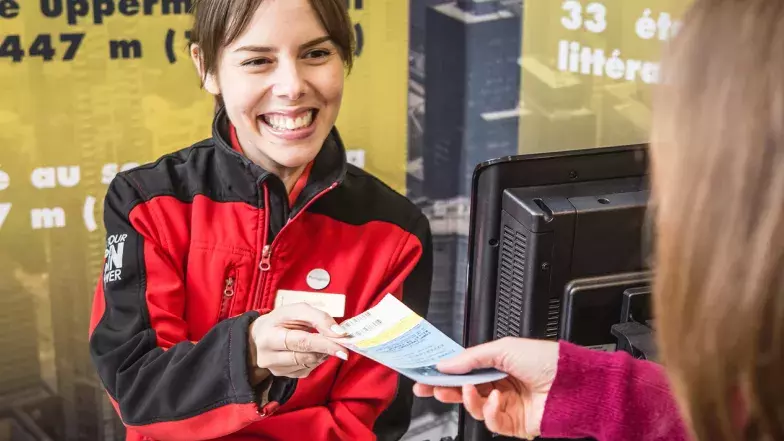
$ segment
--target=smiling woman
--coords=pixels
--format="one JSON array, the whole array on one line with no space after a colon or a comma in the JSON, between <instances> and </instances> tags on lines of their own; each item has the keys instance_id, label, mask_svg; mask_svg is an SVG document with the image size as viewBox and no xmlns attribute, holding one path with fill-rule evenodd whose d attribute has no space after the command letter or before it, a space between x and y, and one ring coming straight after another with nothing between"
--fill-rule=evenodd
<instances>
[{"instance_id":1,"label":"smiling woman","mask_svg":"<svg viewBox=\"0 0 784 441\"><path fill-rule=\"evenodd\" d=\"M353 33L344 0L200 0L195 2L191 54L205 90L215 96L218 104L211 138L149 164L118 174L107 191L104 219L110 244L117 248L96 291L90 330L90 351L104 386L127 427L129 440L228 440L261 439L344 440L400 439L408 428L413 386L394 372L364 357L351 356L333 340L343 332L334 319L361 314L391 292L421 316L426 316L432 275L430 223L417 207L372 176L348 164L345 150L335 124L341 105L345 76L352 66Z\"/></svg>"},{"instance_id":2,"label":"smiling woman","mask_svg":"<svg viewBox=\"0 0 784 441\"><path fill-rule=\"evenodd\" d=\"M205 89L214 95L225 105L228 118L234 125L244 153L251 159L281 177L289 191L308 163L314 159L335 122L340 108L344 83L344 65L350 68L352 61L353 32L344 9L337 2L256 0L243 2L198 2L191 53ZM226 16L233 17L228 27L213 26L215 19Z\"/></svg>"}]
</instances>

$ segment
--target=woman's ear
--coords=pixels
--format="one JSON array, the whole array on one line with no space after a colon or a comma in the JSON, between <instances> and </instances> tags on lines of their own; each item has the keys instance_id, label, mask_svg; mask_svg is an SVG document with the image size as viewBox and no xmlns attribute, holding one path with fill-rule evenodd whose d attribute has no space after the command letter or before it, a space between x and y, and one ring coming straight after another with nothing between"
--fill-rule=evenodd
<instances>
[{"instance_id":1,"label":"woman's ear","mask_svg":"<svg viewBox=\"0 0 784 441\"><path fill-rule=\"evenodd\" d=\"M217 83L216 76L212 73L208 73L205 71L204 62L200 47L197 44L193 43L190 47L191 58L202 82L202 87L210 93L214 95L220 95L220 90Z\"/></svg>"}]
</instances>

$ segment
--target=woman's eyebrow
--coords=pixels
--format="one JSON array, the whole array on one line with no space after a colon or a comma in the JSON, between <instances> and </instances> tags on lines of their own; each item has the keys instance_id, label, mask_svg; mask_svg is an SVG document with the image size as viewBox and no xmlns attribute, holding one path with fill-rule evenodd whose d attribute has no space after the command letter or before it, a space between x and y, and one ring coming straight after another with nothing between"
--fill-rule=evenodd
<instances>
[{"instance_id":1,"label":"woman's eyebrow","mask_svg":"<svg viewBox=\"0 0 784 441\"><path fill-rule=\"evenodd\" d=\"M257 52L262 53L275 52L275 49L271 47L255 45L245 45L234 50L234 52ZM319 44L327 41L331 40L331 36L323 36L310 41L300 45L299 49L302 50Z\"/></svg>"}]
</instances>

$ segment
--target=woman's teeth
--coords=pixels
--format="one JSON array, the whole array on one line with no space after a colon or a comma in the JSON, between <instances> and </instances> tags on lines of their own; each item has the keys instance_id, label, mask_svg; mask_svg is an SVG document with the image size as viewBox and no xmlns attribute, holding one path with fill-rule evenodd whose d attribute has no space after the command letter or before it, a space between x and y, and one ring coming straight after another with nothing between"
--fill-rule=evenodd
<instances>
[{"instance_id":1,"label":"woman's teeth","mask_svg":"<svg viewBox=\"0 0 784 441\"><path fill-rule=\"evenodd\" d=\"M276 114L266 115L263 116L265 122L275 129L281 131L289 130L289 131L301 129L310 126L313 121L313 111L311 110L295 118L288 117L283 115Z\"/></svg>"}]
</instances>

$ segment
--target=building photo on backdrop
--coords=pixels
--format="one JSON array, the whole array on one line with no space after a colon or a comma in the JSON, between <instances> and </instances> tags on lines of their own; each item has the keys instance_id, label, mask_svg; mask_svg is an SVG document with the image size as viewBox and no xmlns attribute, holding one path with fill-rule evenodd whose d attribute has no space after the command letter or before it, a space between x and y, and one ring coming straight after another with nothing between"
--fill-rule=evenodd
<instances>
[{"instance_id":1,"label":"building photo on backdrop","mask_svg":"<svg viewBox=\"0 0 784 441\"><path fill-rule=\"evenodd\" d=\"M124 429L98 380L88 352L88 326L92 300L104 256L103 198L114 175L210 136L213 101L201 88L186 48L192 23L189 0L0 0L0 282L0 441L107 441L124 439ZM347 79L338 123L351 163L373 174L422 208L431 222L435 266L428 320L456 341L462 341L467 264L471 174L478 163L503 156L646 142L652 89L659 80L659 49L678 29L678 20L688 0L347 0L357 42L355 66ZM416 401L407 440L436 440L457 435L457 409L429 400Z\"/></svg>"}]
</instances>

